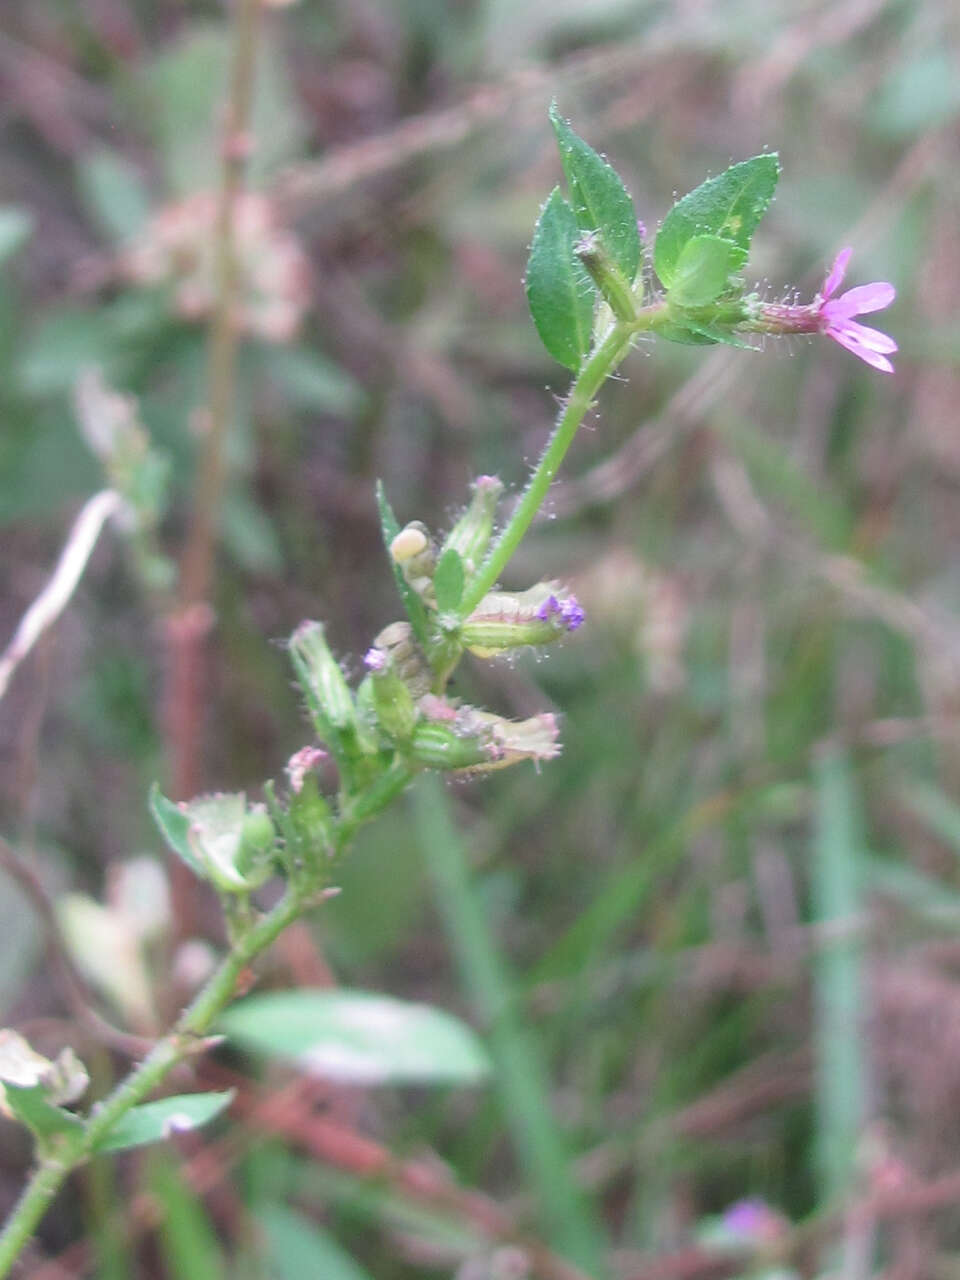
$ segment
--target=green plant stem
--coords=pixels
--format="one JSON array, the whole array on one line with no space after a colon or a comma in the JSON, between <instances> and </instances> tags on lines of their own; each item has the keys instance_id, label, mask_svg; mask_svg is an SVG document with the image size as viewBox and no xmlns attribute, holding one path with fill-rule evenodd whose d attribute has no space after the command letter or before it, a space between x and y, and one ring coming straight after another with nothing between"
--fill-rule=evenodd
<instances>
[{"instance_id":1,"label":"green plant stem","mask_svg":"<svg viewBox=\"0 0 960 1280\"><path fill-rule=\"evenodd\" d=\"M593 352L575 380L553 433L530 479L519 503L464 596L460 609L461 617L467 617L497 582L539 511L598 389L625 357L636 333L650 329L663 310L660 303L638 310L635 319L615 324Z\"/></svg>"},{"instance_id":2,"label":"green plant stem","mask_svg":"<svg viewBox=\"0 0 960 1280\"><path fill-rule=\"evenodd\" d=\"M62 1154L41 1160L0 1235L0 1279L6 1277L65 1179L73 1169L90 1157L118 1120L158 1085L174 1065L197 1050L197 1038L205 1034L235 994L238 979L244 968L272 943L280 933L302 913L316 897L312 892L290 888L281 901L238 941L177 1022L172 1031L155 1045L147 1057L91 1115L76 1146Z\"/></svg>"},{"instance_id":3,"label":"green plant stem","mask_svg":"<svg viewBox=\"0 0 960 1280\"><path fill-rule=\"evenodd\" d=\"M14 1262L30 1240L37 1224L41 1219L52 1201L69 1170L50 1162L40 1166L25 1188L0 1237L0 1276L6 1276Z\"/></svg>"}]
</instances>

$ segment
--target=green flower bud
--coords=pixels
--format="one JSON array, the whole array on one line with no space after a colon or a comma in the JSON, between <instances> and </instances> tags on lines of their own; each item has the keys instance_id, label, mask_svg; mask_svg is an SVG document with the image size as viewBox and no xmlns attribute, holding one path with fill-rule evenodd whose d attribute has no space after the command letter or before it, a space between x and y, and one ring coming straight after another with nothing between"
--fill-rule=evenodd
<instances>
[{"instance_id":1,"label":"green flower bud","mask_svg":"<svg viewBox=\"0 0 960 1280\"><path fill-rule=\"evenodd\" d=\"M326 643L323 624L307 620L299 626L291 637L289 644L291 659L318 734L328 742L331 738L336 741L341 733L355 728L355 711L354 700L344 675Z\"/></svg>"},{"instance_id":2,"label":"green flower bud","mask_svg":"<svg viewBox=\"0 0 960 1280\"><path fill-rule=\"evenodd\" d=\"M473 769L488 766L490 759L490 735L482 731L475 735L465 736L447 723L423 721L415 729L411 744L411 755L416 762L424 767L446 770Z\"/></svg>"},{"instance_id":3,"label":"green flower bud","mask_svg":"<svg viewBox=\"0 0 960 1280\"><path fill-rule=\"evenodd\" d=\"M485 556L491 539L497 507L503 491L503 484L497 477L484 475L478 478L472 485L473 496L469 504L448 535L442 550L454 549L458 552L468 573L475 571Z\"/></svg>"},{"instance_id":4,"label":"green flower bud","mask_svg":"<svg viewBox=\"0 0 960 1280\"><path fill-rule=\"evenodd\" d=\"M473 613L463 623L460 630L460 638L465 648L478 657L488 658L526 646L551 643L579 627L584 619L584 613L575 596L555 582L543 582L523 592L492 592L483 598Z\"/></svg>"},{"instance_id":5,"label":"green flower bud","mask_svg":"<svg viewBox=\"0 0 960 1280\"><path fill-rule=\"evenodd\" d=\"M240 844L236 860L236 868L249 880L252 874L263 872L268 876L273 853L276 843L276 829L264 805L253 805L242 822L240 833Z\"/></svg>"},{"instance_id":6,"label":"green flower bud","mask_svg":"<svg viewBox=\"0 0 960 1280\"><path fill-rule=\"evenodd\" d=\"M387 650L372 646L363 659L370 673L374 710L377 722L388 736L395 740L404 741L409 738L418 718L418 712L409 688L396 671Z\"/></svg>"},{"instance_id":7,"label":"green flower bud","mask_svg":"<svg viewBox=\"0 0 960 1280\"><path fill-rule=\"evenodd\" d=\"M380 650L385 653L393 669L407 686L415 700L430 691L433 673L415 638L410 622L400 621L388 625L375 638L373 646L364 661L369 661L370 653Z\"/></svg>"},{"instance_id":8,"label":"green flower bud","mask_svg":"<svg viewBox=\"0 0 960 1280\"><path fill-rule=\"evenodd\" d=\"M575 246L576 255L598 287L617 319L628 323L635 320L640 299L634 295L631 285L607 251L603 243L602 232L591 231L584 234Z\"/></svg>"},{"instance_id":9,"label":"green flower bud","mask_svg":"<svg viewBox=\"0 0 960 1280\"><path fill-rule=\"evenodd\" d=\"M456 708L440 699L425 708L442 719L420 721L415 730L411 746L411 755L422 766L447 770L467 772L487 771L508 766L526 759L537 761L556 758L560 751L556 717L546 713L518 723L471 707Z\"/></svg>"},{"instance_id":10,"label":"green flower bud","mask_svg":"<svg viewBox=\"0 0 960 1280\"><path fill-rule=\"evenodd\" d=\"M288 858L292 855L298 867L290 868L313 870L319 866L321 860L330 857L334 847L332 836L333 825L330 807L320 791L316 774L310 773L304 776L299 790L291 795L288 809L290 842L293 847L287 850Z\"/></svg>"}]
</instances>

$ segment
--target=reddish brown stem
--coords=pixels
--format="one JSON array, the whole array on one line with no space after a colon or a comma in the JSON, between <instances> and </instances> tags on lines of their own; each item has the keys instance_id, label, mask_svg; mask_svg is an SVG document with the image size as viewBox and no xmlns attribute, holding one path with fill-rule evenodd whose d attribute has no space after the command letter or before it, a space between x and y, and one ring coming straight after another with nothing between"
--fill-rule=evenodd
<instances>
[{"instance_id":1,"label":"reddish brown stem","mask_svg":"<svg viewBox=\"0 0 960 1280\"><path fill-rule=\"evenodd\" d=\"M207 640L214 620L210 600L214 578L216 539L225 484L225 445L235 411L235 383L240 311L240 273L235 244L235 212L243 189L250 144L250 127L261 0L236 0L232 62L225 109L219 189L214 233L216 300L210 327L206 405L198 416L202 439L191 518L180 567L178 607L167 629L168 661L165 718L172 791L177 798L187 798L203 786L201 761L207 682ZM174 862L172 871L175 914L181 933L189 932L195 916L192 905L194 884L183 867Z\"/></svg>"}]
</instances>

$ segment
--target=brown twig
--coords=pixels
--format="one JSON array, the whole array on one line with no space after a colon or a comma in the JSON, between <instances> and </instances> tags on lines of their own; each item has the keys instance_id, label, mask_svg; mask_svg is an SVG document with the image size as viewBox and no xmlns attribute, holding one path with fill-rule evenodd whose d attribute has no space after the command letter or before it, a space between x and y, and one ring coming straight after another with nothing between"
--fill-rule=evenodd
<instances>
[{"instance_id":1,"label":"brown twig","mask_svg":"<svg viewBox=\"0 0 960 1280\"><path fill-rule=\"evenodd\" d=\"M339 1121L321 1115L304 1116L302 1104L292 1108L290 1094L279 1096L273 1106L270 1100L246 1104L241 1097L240 1108L247 1111L247 1121L306 1148L316 1158L361 1177L386 1182L394 1190L421 1203L450 1212L492 1243L513 1243L526 1254L534 1274L546 1280L589 1280L582 1270L553 1252L541 1241L522 1232L512 1218L494 1199L480 1192L456 1185L442 1167L421 1161L401 1160L387 1148Z\"/></svg>"},{"instance_id":2,"label":"brown twig","mask_svg":"<svg viewBox=\"0 0 960 1280\"><path fill-rule=\"evenodd\" d=\"M166 726L174 795L184 799L199 789L206 665L205 642L213 620L209 601L214 575L216 532L219 523L225 479L225 445L234 414L240 280L235 243L235 209L245 181L246 163L251 147L249 124L251 115L261 0L236 0L232 61L225 113L220 180L215 225L215 303L209 337L207 404L200 417L203 439L190 525L181 562L178 611L168 624L169 670L165 700ZM192 880L178 862L173 864L172 887L176 919L181 930L188 931L194 919Z\"/></svg>"}]
</instances>

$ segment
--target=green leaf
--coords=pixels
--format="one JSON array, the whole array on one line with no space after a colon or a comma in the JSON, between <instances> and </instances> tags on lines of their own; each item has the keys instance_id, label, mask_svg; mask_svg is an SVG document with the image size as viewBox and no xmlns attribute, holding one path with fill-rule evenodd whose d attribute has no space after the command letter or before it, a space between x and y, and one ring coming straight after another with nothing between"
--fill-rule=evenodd
<instances>
[{"instance_id":1,"label":"green leaf","mask_svg":"<svg viewBox=\"0 0 960 1280\"><path fill-rule=\"evenodd\" d=\"M600 231L604 247L631 285L635 278L640 260L641 248L636 216L632 200L616 171L570 128L569 124L559 116L554 102L550 110L550 119L554 129L577 225L583 231Z\"/></svg>"},{"instance_id":2,"label":"green leaf","mask_svg":"<svg viewBox=\"0 0 960 1280\"><path fill-rule=\"evenodd\" d=\"M167 1139L175 1134L194 1130L209 1122L228 1106L234 1097L234 1090L173 1096L134 1107L122 1116L95 1148L98 1153L120 1151Z\"/></svg>"},{"instance_id":3,"label":"green leaf","mask_svg":"<svg viewBox=\"0 0 960 1280\"><path fill-rule=\"evenodd\" d=\"M756 156L731 167L718 176L703 183L676 203L666 216L656 238L654 249L654 266L661 281L667 289L673 286L683 248L695 237L706 234L722 237L748 251L756 227L769 205L776 187L780 169L777 154L771 153Z\"/></svg>"},{"instance_id":4,"label":"green leaf","mask_svg":"<svg viewBox=\"0 0 960 1280\"><path fill-rule=\"evenodd\" d=\"M525 280L528 302L535 325L545 347L551 356L573 372L577 372L591 344L595 289L590 277L573 252L581 233L572 209L556 187L543 207L534 232Z\"/></svg>"},{"instance_id":5,"label":"green leaf","mask_svg":"<svg viewBox=\"0 0 960 1280\"><path fill-rule=\"evenodd\" d=\"M306 1277L321 1277L325 1280L369 1280L369 1275L337 1242L325 1229L305 1216L278 1203L259 1206L254 1215L263 1228L266 1239L269 1274L277 1280L302 1280Z\"/></svg>"},{"instance_id":6,"label":"green leaf","mask_svg":"<svg viewBox=\"0 0 960 1280\"><path fill-rule=\"evenodd\" d=\"M189 839L190 819L186 812L162 794L157 783L154 781L149 794L149 810L161 834L172 851L201 879L206 879L206 871L192 849Z\"/></svg>"},{"instance_id":7,"label":"green leaf","mask_svg":"<svg viewBox=\"0 0 960 1280\"><path fill-rule=\"evenodd\" d=\"M748 251L731 241L714 235L697 235L686 242L678 258L673 282L669 289L669 300L682 307L703 307L714 301L726 288L729 276L745 262Z\"/></svg>"},{"instance_id":8,"label":"green leaf","mask_svg":"<svg viewBox=\"0 0 960 1280\"><path fill-rule=\"evenodd\" d=\"M0 206L0 263L15 254L27 241L33 229L33 220L29 213L15 206Z\"/></svg>"},{"instance_id":9,"label":"green leaf","mask_svg":"<svg viewBox=\"0 0 960 1280\"><path fill-rule=\"evenodd\" d=\"M144 183L137 169L116 152L106 149L99 149L83 155L78 164L76 176L80 197L98 228L111 240L121 244L129 240L139 232L149 217L150 207L149 197Z\"/></svg>"},{"instance_id":10,"label":"green leaf","mask_svg":"<svg viewBox=\"0 0 960 1280\"><path fill-rule=\"evenodd\" d=\"M406 1002L364 991L313 991L303 990L260 995L241 1001L222 1014L217 1027L241 1045L258 1053L290 1060L324 1078L364 1085L395 1083L478 1083L490 1070L486 1052L473 1031L447 1013L423 1004Z\"/></svg>"},{"instance_id":11,"label":"green leaf","mask_svg":"<svg viewBox=\"0 0 960 1280\"><path fill-rule=\"evenodd\" d=\"M71 1133L77 1135L82 1131L82 1122L79 1117L64 1109L53 1105L48 1101L46 1088L42 1085L27 1087L6 1083L2 1087L6 1104L17 1120L40 1138L47 1138L58 1134Z\"/></svg>"},{"instance_id":12,"label":"green leaf","mask_svg":"<svg viewBox=\"0 0 960 1280\"><path fill-rule=\"evenodd\" d=\"M457 550L451 547L442 554L437 564L434 576L434 584L438 611L442 613L453 612L458 608L462 597L465 583L465 574L463 562Z\"/></svg>"},{"instance_id":13,"label":"green leaf","mask_svg":"<svg viewBox=\"0 0 960 1280\"><path fill-rule=\"evenodd\" d=\"M376 484L376 499L380 518L382 538L392 567L396 584L407 615L421 645L426 645L428 636L428 627L426 611L421 599L405 579L400 567L390 555L390 547L394 539L400 531L399 523L386 496L382 481L378 480Z\"/></svg>"}]
</instances>

